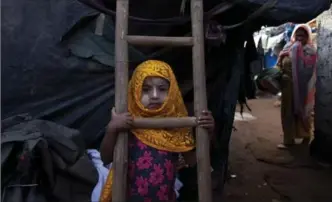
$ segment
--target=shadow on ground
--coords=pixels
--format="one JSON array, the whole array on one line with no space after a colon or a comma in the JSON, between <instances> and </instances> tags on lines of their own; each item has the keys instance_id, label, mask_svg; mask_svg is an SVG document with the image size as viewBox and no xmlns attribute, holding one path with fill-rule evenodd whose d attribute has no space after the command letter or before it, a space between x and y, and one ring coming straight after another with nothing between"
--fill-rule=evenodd
<instances>
[{"instance_id":1,"label":"shadow on ground","mask_svg":"<svg viewBox=\"0 0 332 202\"><path fill-rule=\"evenodd\" d=\"M238 129L233 133L230 148L230 169L232 176L227 183L225 189L223 198L225 202L289 202L325 202L332 201L332 169L327 167L323 167L312 159L309 155L309 147L302 145L297 145L291 150L279 150L275 147L282 141L282 135L279 108L274 107L275 99L260 99L250 101L249 104L252 110L251 114L258 119L247 121L236 121L234 126Z\"/></svg>"}]
</instances>

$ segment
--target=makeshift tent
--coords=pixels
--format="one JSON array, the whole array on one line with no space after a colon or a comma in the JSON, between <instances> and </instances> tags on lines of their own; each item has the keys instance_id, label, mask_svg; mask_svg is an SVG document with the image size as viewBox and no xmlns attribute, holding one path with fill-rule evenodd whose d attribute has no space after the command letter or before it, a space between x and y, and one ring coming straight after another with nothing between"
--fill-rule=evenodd
<instances>
[{"instance_id":1,"label":"makeshift tent","mask_svg":"<svg viewBox=\"0 0 332 202\"><path fill-rule=\"evenodd\" d=\"M94 10L74 0L37 0L33 1L15 0L3 0L2 5L2 94L2 131L8 132L11 127L21 123L28 124L27 120L37 119L50 121L79 131L86 148L97 148L104 133L104 129L110 118L110 110L114 103L114 52L112 48L114 40L112 17L106 18L102 36L96 34L96 21L100 15ZM222 27L219 32L207 31L206 61L209 108L213 111L217 124L217 140L212 152L214 168L222 173L227 170L228 144L231 134L235 108L238 98L242 103L250 90L246 82L252 81L251 76L250 64L255 58L255 44L250 42L244 50L243 42L252 40L252 32L264 24L274 25L288 21L306 21L313 18L327 7L328 0L310 1L310 5L304 1L292 1L290 4L285 0L278 2L274 8L257 14L246 20L250 14L267 1L240 1L221 14L206 22L213 26L212 20ZM179 81L188 106L192 100L191 71L191 50L184 48L170 50L154 48L131 48L131 69L140 62L148 58L155 58L165 60L173 66ZM159 1L131 1L131 7L133 16L144 18L158 19L178 16L180 20L188 17L188 6L185 7L184 17L179 14L181 1ZM173 23L153 25L140 21L130 21L130 33L150 35L183 35L187 33L190 27L190 23ZM211 9L222 1L204 1L206 11ZM107 1L110 9L114 8L113 1ZM213 40L214 34L218 35L217 40ZM241 22L245 22L234 27L233 25ZM222 35L225 43L220 40ZM276 15L277 12L285 13ZM13 154L14 158L19 155ZM19 150L17 154L23 151Z\"/></svg>"}]
</instances>

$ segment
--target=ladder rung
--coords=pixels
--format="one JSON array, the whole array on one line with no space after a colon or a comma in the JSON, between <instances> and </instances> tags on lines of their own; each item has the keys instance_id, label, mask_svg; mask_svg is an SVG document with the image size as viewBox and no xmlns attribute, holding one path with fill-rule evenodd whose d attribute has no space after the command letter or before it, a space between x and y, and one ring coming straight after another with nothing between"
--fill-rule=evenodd
<instances>
[{"instance_id":1,"label":"ladder rung","mask_svg":"<svg viewBox=\"0 0 332 202\"><path fill-rule=\"evenodd\" d=\"M171 37L151 36L144 36L132 35L128 35L127 38L128 43L132 44L133 45L155 46L192 46L193 44L193 38L191 37Z\"/></svg>"},{"instance_id":2,"label":"ladder rung","mask_svg":"<svg viewBox=\"0 0 332 202\"><path fill-rule=\"evenodd\" d=\"M156 129L165 128L169 129L176 128L193 127L197 126L197 121L196 117L174 117L170 118L135 118L133 122L133 126L134 128L147 129Z\"/></svg>"}]
</instances>

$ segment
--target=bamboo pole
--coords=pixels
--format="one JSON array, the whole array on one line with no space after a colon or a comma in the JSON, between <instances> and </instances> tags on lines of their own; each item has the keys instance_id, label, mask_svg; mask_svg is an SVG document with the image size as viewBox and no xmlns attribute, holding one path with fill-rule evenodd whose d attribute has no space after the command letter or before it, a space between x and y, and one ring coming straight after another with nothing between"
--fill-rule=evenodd
<instances>
[{"instance_id":1,"label":"bamboo pole","mask_svg":"<svg viewBox=\"0 0 332 202\"><path fill-rule=\"evenodd\" d=\"M191 0L191 10L192 26L193 40L194 44L192 49L193 53L192 59L193 67L194 95L194 104L196 118L200 115L201 111L207 109L206 92L205 69L204 39L203 28L203 0ZM211 178L210 159L210 153L208 132L204 129L196 126L196 150L197 160L198 190L199 202L212 202Z\"/></svg>"},{"instance_id":2,"label":"bamboo pole","mask_svg":"<svg viewBox=\"0 0 332 202\"><path fill-rule=\"evenodd\" d=\"M125 37L126 37L128 29L128 8L129 0L117 0L116 5L116 19L115 42L115 108L117 113L122 113L127 111L127 99L128 77L128 44ZM117 141L115 147L113 162L114 162L114 173L113 177L112 198L112 202L125 202L126 200L127 173L128 161L128 133L124 133L118 135Z\"/></svg>"}]
</instances>

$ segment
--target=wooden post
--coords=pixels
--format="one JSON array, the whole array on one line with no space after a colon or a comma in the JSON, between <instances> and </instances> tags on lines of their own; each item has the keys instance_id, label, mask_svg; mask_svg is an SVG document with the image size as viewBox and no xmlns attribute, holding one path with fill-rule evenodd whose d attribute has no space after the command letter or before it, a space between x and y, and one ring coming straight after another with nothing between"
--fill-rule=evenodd
<instances>
[{"instance_id":1,"label":"wooden post","mask_svg":"<svg viewBox=\"0 0 332 202\"><path fill-rule=\"evenodd\" d=\"M127 33L128 27L128 0L116 0L116 19L115 42L115 109L117 113L122 113L127 111L127 99L128 77L128 44L126 40ZM126 194L128 158L128 133L118 134L118 138L115 147L113 162L114 168L113 182L112 193L112 202L126 202Z\"/></svg>"},{"instance_id":2,"label":"wooden post","mask_svg":"<svg viewBox=\"0 0 332 202\"><path fill-rule=\"evenodd\" d=\"M195 113L196 117L200 116L201 111L207 109L206 91L205 68L204 40L203 25L203 0L191 0L191 10L192 28L193 40L194 44L192 49L193 53L192 59L193 67L194 95L194 103ZM196 127L196 147L197 161L198 169L197 167L198 183L198 192L200 202L212 202L211 178L210 159L209 137L207 131L199 127Z\"/></svg>"}]
</instances>

